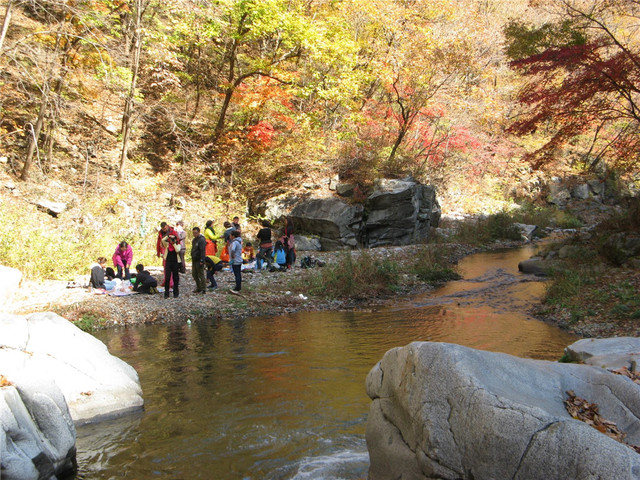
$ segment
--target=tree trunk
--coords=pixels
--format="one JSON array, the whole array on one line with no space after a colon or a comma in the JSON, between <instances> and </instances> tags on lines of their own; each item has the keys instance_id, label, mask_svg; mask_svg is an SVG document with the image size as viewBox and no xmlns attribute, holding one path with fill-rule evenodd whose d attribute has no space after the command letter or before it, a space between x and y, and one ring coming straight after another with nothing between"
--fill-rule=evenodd
<instances>
[{"instance_id":1,"label":"tree trunk","mask_svg":"<svg viewBox=\"0 0 640 480\"><path fill-rule=\"evenodd\" d=\"M9 0L7 5L0 35L0 51L2 50L3 44L10 22L11 16L11 11L13 6L14 0Z\"/></svg>"},{"instance_id":2,"label":"tree trunk","mask_svg":"<svg viewBox=\"0 0 640 480\"><path fill-rule=\"evenodd\" d=\"M44 85L42 94L40 107L38 117L35 125L32 131L29 132L29 139L27 153L21 174L21 180L26 181L29 177L29 171L32 165L34 153L37 147L37 143L46 113L49 100L49 93L48 84Z\"/></svg>"},{"instance_id":3,"label":"tree trunk","mask_svg":"<svg viewBox=\"0 0 640 480\"><path fill-rule=\"evenodd\" d=\"M132 78L129 92L125 102L125 106L123 114L122 125L122 146L118 176L121 180L124 176L126 160L128 155L128 149L132 125L132 118L134 107L135 92L140 61L140 57L142 42L142 0L136 0L136 21L134 39L135 44L132 53L133 56L131 64L132 72Z\"/></svg>"}]
</instances>

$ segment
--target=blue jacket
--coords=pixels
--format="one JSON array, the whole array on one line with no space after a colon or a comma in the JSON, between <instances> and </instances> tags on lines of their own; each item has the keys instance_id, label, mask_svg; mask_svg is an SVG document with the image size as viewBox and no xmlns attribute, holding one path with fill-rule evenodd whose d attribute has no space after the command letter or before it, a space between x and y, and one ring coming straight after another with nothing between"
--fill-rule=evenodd
<instances>
[{"instance_id":1,"label":"blue jacket","mask_svg":"<svg viewBox=\"0 0 640 480\"><path fill-rule=\"evenodd\" d=\"M286 263L286 253L284 249L285 248L280 247L275 249L274 255L276 262L280 265L285 265Z\"/></svg>"}]
</instances>

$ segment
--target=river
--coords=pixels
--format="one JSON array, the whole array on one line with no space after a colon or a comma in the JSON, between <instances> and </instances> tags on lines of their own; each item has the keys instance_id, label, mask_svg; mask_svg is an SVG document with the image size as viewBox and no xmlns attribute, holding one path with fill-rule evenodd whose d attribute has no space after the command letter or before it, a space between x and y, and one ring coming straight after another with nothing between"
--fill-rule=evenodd
<instances>
[{"instance_id":1,"label":"river","mask_svg":"<svg viewBox=\"0 0 640 480\"><path fill-rule=\"evenodd\" d=\"M282 316L219 321L198 321L190 324L131 327L100 332L95 335L108 345L110 352L134 366L139 374L145 401L144 413L78 428L78 479L328 479L362 479L367 477L368 457L364 435L369 402L364 389L365 376L388 349L415 341L441 341L531 358L555 360L576 337L530 317L526 310L544 293L544 284L534 277L518 274L517 263L533 254L534 246L519 249L472 255L460 261L460 272L465 279L449 283L433 292L399 300L374 312L303 312Z\"/></svg>"}]
</instances>

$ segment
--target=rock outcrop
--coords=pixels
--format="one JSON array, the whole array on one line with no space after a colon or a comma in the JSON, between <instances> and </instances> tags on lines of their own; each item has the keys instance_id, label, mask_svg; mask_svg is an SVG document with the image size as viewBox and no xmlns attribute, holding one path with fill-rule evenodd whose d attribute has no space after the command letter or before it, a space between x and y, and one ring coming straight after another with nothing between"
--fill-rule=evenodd
<instances>
[{"instance_id":1,"label":"rock outcrop","mask_svg":"<svg viewBox=\"0 0 640 480\"><path fill-rule=\"evenodd\" d=\"M479 351L457 345L425 342L390 350L367 376L367 393L372 399L366 435L371 462L368 479L502 479L596 478L625 479L640 478L640 454L569 415L563 403L567 390L573 390L576 395L599 405L602 417L615 423L626 434L628 443L640 443L640 387L629 379L592 366L522 359L503 354Z\"/></svg>"},{"instance_id":2,"label":"rock outcrop","mask_svg":"<svg viewBox=\"0 0 640 480\"><path fill-rule=\"evenodd\" d=\"M63 394L74 422L80 424L118 415L141 409L143 404L141 388L136 371L122 360L110 355L105 345L94 337L82 331L62 317L52 313L39 313L26 316L0 314L0 375L4 376L20 390L24 381L45 376L55 383Z\"/></svg>"},{"instance_id":3,"label":"rock outcrop","mask_svg":"<svg viewBox=\"0 0 640 480\"><path fill-rule=\"evenodd\" d=\"M367 199L364 205L352 205L336 197L308 199L300 202L289 213L296 227L296 231L308 233L317 236L324 250L330 250L361 245L368 247L387 245L404 245L424 240L428 237L430 228L438 225L441 212L433 187L420 184L412 180L381 180L376 183L374 191Z\"/></svg>"},{"instance_id":4,"label":"rock outcrop","mask_svg":"<svg viewBox=\"0 0 640 480\"><path fill-rule=\"evenodd\" d=\"M75 447L76 431L63 395L59 388L47 378L32 377L28 379L22 378L19 386L8 385L0 388L0 475L3 480L49 480L57 478L64 478L74 473L76 466L76 451Z\"/></svg>"}]
</instances>

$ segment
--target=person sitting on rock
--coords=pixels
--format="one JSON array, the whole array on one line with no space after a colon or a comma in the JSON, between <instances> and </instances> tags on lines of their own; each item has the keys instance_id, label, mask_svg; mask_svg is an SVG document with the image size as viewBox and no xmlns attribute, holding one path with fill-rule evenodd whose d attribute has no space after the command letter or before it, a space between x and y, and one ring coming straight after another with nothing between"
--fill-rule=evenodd
<instances>
[{"instance_id":1,"label":"person sitting on rock","mask_svg":"<svg viewBox=\"0 0 640 480\"><path fill-rule=\"evenodd\" d=\"M137 264L135 268L137 273L135 279L136 281L134 285L133 290L139 293L145 293L152 294L158 292L157 287L158 284L157 281L148 271L144 270L144 266L141 264Z\"/></svg>"}]
</instances>

